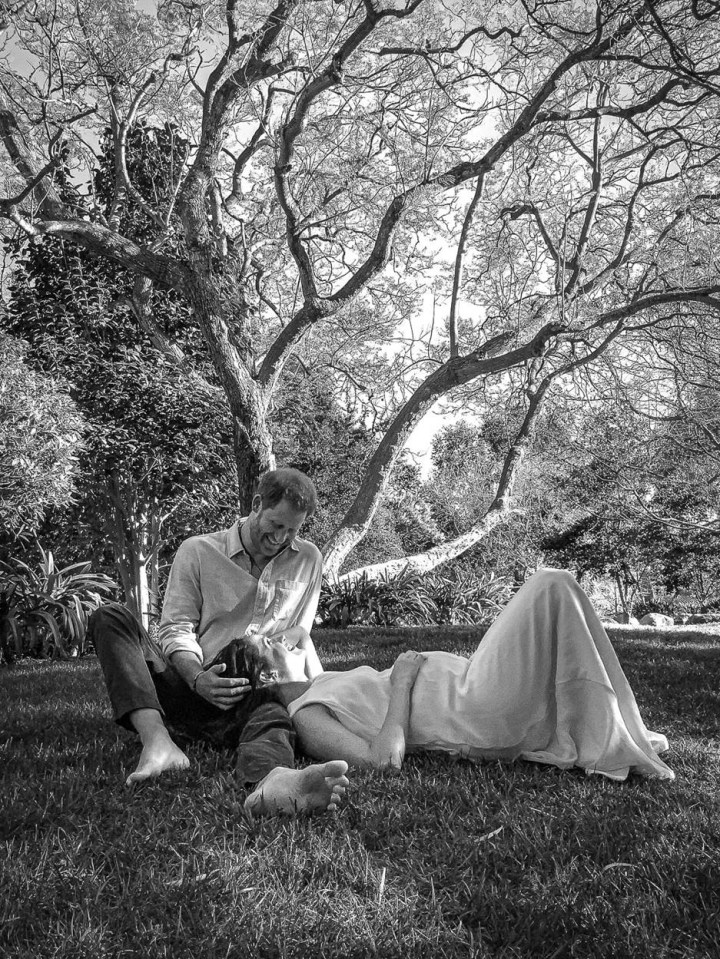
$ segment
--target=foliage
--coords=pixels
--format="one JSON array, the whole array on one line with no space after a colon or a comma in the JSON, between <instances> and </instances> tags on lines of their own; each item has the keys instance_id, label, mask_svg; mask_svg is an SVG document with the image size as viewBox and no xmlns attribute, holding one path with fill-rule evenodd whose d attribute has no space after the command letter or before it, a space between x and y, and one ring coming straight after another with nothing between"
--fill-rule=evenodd
<instances>
[{"instance_id":1,"label":"foliage","mask_svg":"<svg viewBox=\"0 0 720 959\"><path fill-rule=\"evenodd\" d=\"M327 378L322 372L298 366L279 389L271 420L275 441L275 451L278 464L291 466L301 470L312 478L318 491L318 509L303 527L302 535L322 547L341 524L347 506L359 489L367 462L378 442L378 430L365 425L363 404L348 408L346 397L335 395ZM397 467L385 499L379 508L369 533L347 561L360 566L377 555L401 557L419 542L424 546L428 539L418 536L419 519L414 513L411 494L420 487L419 470L407 460Z\"/></svg>"},{"instance_id":2,"label":"foliage","mask_svg":"<svg viewBox=\"0 0 720 959\"><path fill-rule=\"evenodd\" d=\"M118 571L127 602L146 606L135 593L149 570L152 590L160 587L159 556L172 518L171 548L186 535L222 524L236 503L231 424L202 342L189 319L189 311L172 291L154 292L142 308L152 311L156 328L194 363L185 370L176 364L146 330L137 311L135 279L116 264L92 257L84 248L51 236L40 242L11 242L14 263L4 327L27 341L27 363L42 374L61 374L87 424L85 444L80 460L76 500L66 512L55 511L39 533L67 555L90 558L99 566ZM172 188L172 171L182 166L188 147L171 126L152 130L140 124L128 132L126 160L142 197L127 200L115 213L126 234L141 242L151 228L141 198L165 196ZM95 204L111 214L112 151L106 135L106 149L95 174ZM175 247L179 245L173 219L167 231Z\"/></svg>"},{"instance_id":3,"label":"foliage","mask_svg":"<svg viewBox=\"0 0 720 959\"><path fill-rule=\"evenodd\" d=\"M435 572L423 576L411 575L371 578L364 574L353 581L324 581L316 621L322 626L332 628L344 628L348 626L406 626L472 624L486 622L510 599L512 591L509 582L493 573L479 574L455 570Z\"/></svg>"},{"instance_id":4,"label":"foliage","mask_svg":"<svg viewBox=\"0 0 720 959\"><path fill-rule=\"evenodd\" d=\"M720 581L720 563L717 552L717 519L720 496L716 469L717 451L688 453L687 424L675 416L664 419L604 405L579 421L575 436L581 454L569 471L565 485L566 515L547 530L540 544L553 561L583 574L593 573L613 578L624 611L668 612L680 615L711 603L717 595Z\"/></svg>"},{"instance_id":5,"label":"foliage","mask_svg":"<svg viewBox=\"0 0 720 959\"><path fill-rule=\"evenodd\" d=\"M485 426L460 419L454 423L439 430L432 440L432 471L423 488L423 497L428 503L434 520L445 538L451 538L465 532L488 509L496 489L502 463L485 436Z\"/></svg>"},{"instance_id":6,"label":"foliage","mask_svg":"<svg viewBox=\"0 0 720 959\"><path fill-rule=\"evenodd\" d=\"M75 563L63 568L57 568L52 552L41 550L41 560L34 569L17 558L0 562L0 663L22 656L63 658L83 653L87 624L90 614L111 597L116 585L107 575L90 572L90 563Z\"/></svg>"},{"instance_id":7,"label":"foliage","mask_svg":"<svg viewBox=\"0 0 720 959\"><path fill-rule=\"evenodd\" d=\"M320 545L328 539L341 520L345 506L358 488L366 461L375 443L375 435L359 421L354 411L346 409L328 388L325 378L300 368L288 376L277 394L271 421L276 438L275 451L278 463L300 469L312 478L318 491L318 508L315 515L303 526L303 535Z\"/></svg>"},{"instance_id":8,"label":"foliage","mask_svg":"<svg viewBox=\"0 0 720 959\"><path fill-rule=\"evenodd\" d=\"M667 330L711 332L717 307L718 9L710 0L599 4L582 0L537 0L533 5L456 0L413 0L387 4L300 0L278 4L41 0L12 7L12 40L4 51L2 142L13 170L0 213L28 235L61 235L131 273L151 299L144 317L150 341L165 340L164 356L212 370L229 406L240 499L246 508L259 474L273 462L273 432L266 417L294 356L327 369L328 391L359 397L389 427L326 558L336 572L369 526L409 432L438 397L497 400L497 382L511 369L523 370L528 401L551 384L562 395L568 372L595 362L616 341L624 366L649 369ZM172 161L164 178L132 159L132 132L144 125L162 128ZM180 332L154 320L155 307L170 297L189 320ZM518 456L500 476L500 503L509 505L521 463ZM133 206L143 225L125 215Z\"/></svg>"},{"instance_id":9,"label":"foliage","mask_svg":"<svg viewBox=\"0 0 720 959\"><path fill-rule=\"evenodd\" d=\"M77 407L68 394L67 384L33 370L26 360L27 347L21 341L0 333L0 481L0 527L14 535L35 530L50 507L61 508L71 501L78 472L84 422Z\"/></svg>"}]
</instances>

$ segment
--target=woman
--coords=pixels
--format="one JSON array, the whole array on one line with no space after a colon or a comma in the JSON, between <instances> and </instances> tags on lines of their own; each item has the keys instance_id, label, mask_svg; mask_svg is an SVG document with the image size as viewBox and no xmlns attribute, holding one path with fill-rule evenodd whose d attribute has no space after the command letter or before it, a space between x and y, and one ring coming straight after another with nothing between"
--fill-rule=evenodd
<instances>
[{"instance_id":1,"label":"woman","mask_svg":"<svg viewBox=\"0 0 720 959\"><path fill-rule=\"evenodd\" d=\"M279 698L287 705L304 750L317 759L341 759L362 767L400 766L406 751L442 751L473 758L512 760L519 758L567 768L574 766L621 781L631 772L673 780L674 774L657 754L669 748L665 736L648 731L643 723L634 696L602 624L585 594L570 574L550 569L537 572L517 593L486 634L470 660L447 652L403 653L391 669L379 672L368 666L342 672L324 672L307 633L293 646L294 636L248 637L235 641L253 681L261 685L276 684Z\"/></svg>"}]
</instances>

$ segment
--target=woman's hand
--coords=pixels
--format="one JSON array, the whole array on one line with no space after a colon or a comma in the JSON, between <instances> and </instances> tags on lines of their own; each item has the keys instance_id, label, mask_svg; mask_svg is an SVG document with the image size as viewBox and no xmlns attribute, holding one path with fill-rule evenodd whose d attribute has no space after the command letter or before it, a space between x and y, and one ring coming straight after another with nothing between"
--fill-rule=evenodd
<instances>
[{"instance_id":1,"label":"woman's hand","mask_svg":"<svg viewBox=\"0 0 720 959\"><path fill-rule=\"evenodd\" d=\"M287 641L290 646L294 646L303 649L313 646L312 640L308 632L302 626L295 626L281 631L281 633Z\"/></svg>"},{"instance_id":2,"label":"woman's hand","mask_svg":"<svg viewBox=\"0 0 720 959\"><path fill-rule=\"evenodd\" d=\"M391 673L391 691L389 707L383 725L378 734L370 744L370 763L377 768L387 768L400 769L404 759L409 722L411 693L418 674L425 661L425 656L415 651L407 651L398 656Z\"/></svg>"},{"instance_id":3,"label":"woman's hand","mask_svg":"<svg viewBox=\"0 0 720 959\"><path fill-rule=\"evenodd\" d=\"M406 685L413 686L419 672L427 658L422 654L413 650L409 650L401 654L396 660L391 673L391 683L393 686L398 685Z\"/></svg>"},{"instance_id":4,"label":"woman's hand","mask_svg":"<svg viewBox=\"0 0 720 959\"><path fill-rule=\"evenodd\" d=\"M380 733L370 744L370 762L372 767L381 769L388 768L400 770L404 759L406 742L405 732L402 725L397 724L388 728L383 729Z\"/></svg>"},{"instance_id":5,"label":"woman's hand","mask_svg":"<svg viewBox=\"0 0 720 959\"><path fill-rule=\"evenodd\" d=\"M313 680L324 671L322 664L318 656L312 639L309 633L301 626L295 626L282 631L281 635L286 642L291 646L304 651L306 655L305 662L305 672L307 680Z\"/></svg>"}]
</instances>

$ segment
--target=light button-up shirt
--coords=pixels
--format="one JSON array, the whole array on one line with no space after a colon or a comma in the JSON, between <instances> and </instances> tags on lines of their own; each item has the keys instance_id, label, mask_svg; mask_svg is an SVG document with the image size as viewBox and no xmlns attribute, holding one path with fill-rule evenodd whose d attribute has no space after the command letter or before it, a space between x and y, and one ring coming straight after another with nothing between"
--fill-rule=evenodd
<instances>
[{"instance_id":1,"label":"light button-up shirt","mask_svg":"<svg viewBox=\"0 0 720 959\"><path fill-rule=\"evenodd\" d=\"M187 539L179 547L168 579L159 631L159 641L167 661L177 651L193 652L202 662L207 663L235 638L254 632L270 634L298 625L310 631L313 625L322 581L322 559L319 550L310 542L297 538L269 562L257 579L251 575L251 558L242 545L239 531L242 520L228 529Z\"/></svg>"}]
</instances>

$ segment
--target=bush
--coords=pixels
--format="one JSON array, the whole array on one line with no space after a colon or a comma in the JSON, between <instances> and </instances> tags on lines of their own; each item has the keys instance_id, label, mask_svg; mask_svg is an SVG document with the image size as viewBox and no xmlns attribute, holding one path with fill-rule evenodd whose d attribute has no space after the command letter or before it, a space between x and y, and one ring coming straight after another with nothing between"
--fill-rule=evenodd
<instances>
[{"instance_id":1,"label":"bush","mask_svg":"<svg viewBox=\"0 0 720 959\"><path fill-rule=\"evenodd\" d=\"M116 585L107 575L89 573L90 563L76 563L61 569L56 568L52 553L41 550L42 560L35 569L18 559L12 559L0 562L0 662L8 662L20 656L64 658L84 653L84 642L89 615L111 597Z\"/></svg>"},{"instance_id":2,"label":"bush","mask_svg":"<svg viewBox=\"0 0 720 959\"><path fill-rule=\"evenodd\" d=\"M404 574L397 578L380 577L372 580L365 574L353 581L348 580L337 582L324 581L316 619L317 625L332 628L344 628L348 626L407 626L477 624L492 618L512 596L512 587L509 581L492 573L481 576L458 570L445 573L432 573L424 575Z\"/></svg>"}]
</instances>

